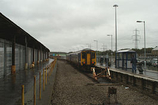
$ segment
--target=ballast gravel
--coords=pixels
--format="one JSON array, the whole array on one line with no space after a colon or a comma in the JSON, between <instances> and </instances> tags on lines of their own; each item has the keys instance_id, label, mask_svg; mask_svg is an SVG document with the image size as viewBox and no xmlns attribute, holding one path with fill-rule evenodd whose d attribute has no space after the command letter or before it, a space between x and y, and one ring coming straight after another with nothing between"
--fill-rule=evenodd
<instances>
[{"instance_id":1,"label":"ballast gravel","mask_svg":"<svg viewBox=\"0 0 158 105\"><path fill-rule=\"evenodd\" d=\"M154 105L158 105L158 100L153 99L148 96L141 93L135 90L128 87L122 86L124 85L119 85L115 83L108 85L108 83L101 84L93 81L82 73L77 70L68 63L66 61L62 61L58 60L57 63L57 69L56 80L54 90L52 94L51 103L51 105L104 105L102 104L107 105L109 101L108 94L107 96L108 91L108 87L113 87L117 88L117 99L118 103L116 104L115 103L115 95L110 96L110 105Z\"/></svg>"}]
</instances>

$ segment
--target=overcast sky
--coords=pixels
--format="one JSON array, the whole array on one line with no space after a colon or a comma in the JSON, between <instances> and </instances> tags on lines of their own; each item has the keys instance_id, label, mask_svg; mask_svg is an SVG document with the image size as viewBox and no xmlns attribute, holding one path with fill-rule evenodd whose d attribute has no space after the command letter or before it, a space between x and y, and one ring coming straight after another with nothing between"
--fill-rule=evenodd
<instances>
[{"instance_id":1,"label":"overcast sky","mask_svg":"<svg viewBox=\"0 0 158 105\"><path fill-rule=\"evenodd\" d=\"M52 51L67 51L65 52L80 50L91 46L92 49L96 50L96 42L93 40L98 40L98 50L103 50L103 43L106 50L107 49L111 49L111 37L107 36L108 34L113 35L113 50L115 50L115 26L114 22L115 18L115 9L112 5L117 4L118 6L117 10L118 32L118 49L127 48L135 48L134 37L135 33L134 32L135 29L139 30L138 33L139 37L138 48L144 47L144 30L143 23L136 23L137 20L146 21L146 37L147 41L146 46L149 47L153 47L157 46L158 38L158 0L15 0L0 0L0 12L35 38L47 47Z\"/></svg>"}]
</instances>

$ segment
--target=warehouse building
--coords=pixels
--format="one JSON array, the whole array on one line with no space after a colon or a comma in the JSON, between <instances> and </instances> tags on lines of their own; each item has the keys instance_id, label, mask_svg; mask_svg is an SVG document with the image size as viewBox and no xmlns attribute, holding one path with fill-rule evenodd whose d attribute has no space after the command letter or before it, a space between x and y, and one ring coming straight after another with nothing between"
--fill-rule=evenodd
<instances>
[{"instance_id":1,"label":"warehouse building","mask_svg":"<svg viewBox=\"0 0 158 105\"><path fill-rule=\"evenodd\" d=\"M41 43L34 38L26 32L21 28L14 23L9 19L6 17L1 13L0 14L0 78L4 77L11 74L14 74L20 70L24 70L30 68L32 64L33 65L36 65L48 59L50 50Z\"/></svg>"}]
</instances>

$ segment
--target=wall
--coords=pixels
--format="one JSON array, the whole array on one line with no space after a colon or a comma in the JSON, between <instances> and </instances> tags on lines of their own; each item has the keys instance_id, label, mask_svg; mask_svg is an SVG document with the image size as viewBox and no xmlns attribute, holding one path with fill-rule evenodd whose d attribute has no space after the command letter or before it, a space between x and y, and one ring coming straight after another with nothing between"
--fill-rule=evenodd
<instances>
[{"instance_id":1,"label":"wall","mask_svg":"<svg viewBox=\"0 0 158 105\"><path fill-rule=\"evenodd\" d=\"M0 39L0 78L2 78L6 76L11 74L12 58L12 43L3 39ZM24 70L25 66L25 58L26 60L25 53L25 46L18 44L16 44L15 47L15 60L16 72L21 71L19 70ZM48 55L42 51L35 49L34 50L34 60L36 65L37 63L38 58L41 62L42 61L48 58ZM31 48L27 47L27 51L28 67L30 67L30 66L33 62L33 48ZM38 51L39 53L39 59L38 56Z\"/></svg>"}]
</instances>

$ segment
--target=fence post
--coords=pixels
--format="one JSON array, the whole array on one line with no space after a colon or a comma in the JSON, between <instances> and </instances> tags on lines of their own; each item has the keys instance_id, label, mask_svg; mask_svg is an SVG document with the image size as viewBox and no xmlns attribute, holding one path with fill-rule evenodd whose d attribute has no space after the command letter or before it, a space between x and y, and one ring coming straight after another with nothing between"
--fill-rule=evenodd
<instances>
[{"instance_id":1,"label":"fence post","mask_svg":"<svg viewBox=\"0 0 158 105\"><path fill-rule=\"evenodd\" d=\"M36 105L36 76L34 76L34 105Z\"/></svg>"},{"instance_id":2,"label":"fence post","mask_svg":"<svg viewBox=\"0 0 158 105\"><path fill-rule=\"evenodd\" d=\"M47 67L46 69L46 86L47 84Z\"/></svg>"},{"instance_id":3,"label":"fence post","mask_svg":"<svg viewBox=\"0 0 158 105\"><path fill-rule=\"evenodd\" d=\"M45 84L44 81L45 83L44 76L45 78L44 72L44 68L43 70L43 92L45 89Z\"/></svg>"},{"instance_id":4,"label":"fence post","mask_svg":"<svg viewBox=\"0 0 158 105\"><path fill-rule=\"evenodd\" d=\"M39 72L39 98L41 101L41 72Z\"/></svg>"},{"instance_id":5,"label":"fence post","mask_svg":"<svg viewBox=\"0 0 158 105\"><path fill-rule=\"evenodd\" d=\"M24 105L24 85L22 85L22 96L21 97L22 105Z\"/></svg>"}]
</instances>

